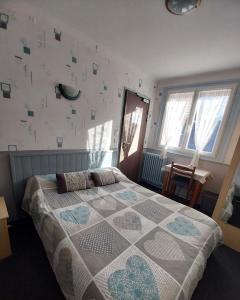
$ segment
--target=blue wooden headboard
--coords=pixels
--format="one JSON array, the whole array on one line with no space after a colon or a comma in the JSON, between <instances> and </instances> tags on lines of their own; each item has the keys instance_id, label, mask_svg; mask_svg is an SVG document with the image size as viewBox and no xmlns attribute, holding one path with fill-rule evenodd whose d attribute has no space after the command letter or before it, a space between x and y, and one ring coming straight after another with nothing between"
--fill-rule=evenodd
<instances>
[{"instance_id":1,"label":"blue wooden headboard","mask_svg":"<svg viewBox=\"0 0 240 300\"><path fill-rule=\"evenodd\" d=\"M30 176L35 175L55 174L55 173L79 171L88 169L111 166L117 166L117 150L103 151L71 150L44 150L42 151L27 151L13 152L9 153L14 197L16 204L17 212L17 216L11 216L11 219L19 219L24 215L21 209L21 204L24 193L27 180Z\"/></svg>"}]
</instances>

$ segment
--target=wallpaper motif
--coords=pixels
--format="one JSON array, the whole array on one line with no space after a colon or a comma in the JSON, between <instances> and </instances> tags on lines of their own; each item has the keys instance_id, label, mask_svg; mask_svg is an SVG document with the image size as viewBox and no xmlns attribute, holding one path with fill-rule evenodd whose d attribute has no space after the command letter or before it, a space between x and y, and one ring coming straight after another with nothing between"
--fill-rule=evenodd
<instances>
[{"instance_id":1,"label":"wallpaper motif","mask_svg":"<svg viewBox=\"0 0 240 300\"><path fill-rule=\"evenodd\" d=\"M122 107L125 87L148 96L154 100L154 86L152 81L127 63L109 54L106 49L92 42L88 44L78 39L80 35L75 37L63 24L52 24L51 21L35 15L27 15L21 11L9 6L0 8L0 102L1 106L0 115L0 151L30 150L45 149L103 149L116 148L118 145ZM58 86L59 82L80 89L82 93L78 101L68 101L61 95Z\"/></svg>"}]
</instances>

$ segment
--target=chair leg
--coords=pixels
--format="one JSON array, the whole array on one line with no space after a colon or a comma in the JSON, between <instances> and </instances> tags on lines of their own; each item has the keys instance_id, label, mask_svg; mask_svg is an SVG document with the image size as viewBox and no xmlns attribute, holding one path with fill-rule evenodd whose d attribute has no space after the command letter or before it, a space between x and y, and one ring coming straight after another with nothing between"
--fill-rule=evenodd
<instances>
[{"instance_id":1,"label":"chair leg","mask_svg":"<svg viewBox=\"0 0 240 300\"><path fill-rule=\"evenodd\" d=\"M175 194L177 185L176 187L176 183L174 183L173 186L172 191L175 196Z\"/></svg>"},{"instance_id":2,"label":"chair leg","mask_svg":"<svg viewBox=\"0 0 240 300\"><path fill-rule=\"evenodd\" d=\"M190 190L187 191L186 199L187 203L185 203L189 206L190 203L192 198L193 193L193 189L191 186Z\"/></svg>"},{"instance_id":3,"label":"chair leg","mask_svg":"<svg viewBox=\"0 0 240 300\"><path fill-rule=\"evenodd\" d=\"M190 193L188 192L186 196L186 205L188 206L190 202L191 198L190 200Z\"/></svg>"}]
</instances>

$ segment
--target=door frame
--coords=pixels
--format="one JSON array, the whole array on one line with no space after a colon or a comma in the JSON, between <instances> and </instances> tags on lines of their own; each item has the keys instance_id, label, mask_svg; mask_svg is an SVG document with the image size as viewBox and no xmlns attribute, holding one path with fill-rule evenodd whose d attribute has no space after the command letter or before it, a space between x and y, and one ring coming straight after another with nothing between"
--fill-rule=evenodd
<instances>
[{"instance_id":1,"label":"door frame","mask_svg":"<svg viewBox=\"0 0 240 300\"><path fill-rule=\"evenodd\" d=\"M121 113L120 130L120 132L118 144L118 154L117 163L117 167L119 167L120 155L121 147L121 143L122 139L123 131L124 118L126 109L127 93L127 92L131 92L135 94L140 97L140 98L145 99L148 101L149 107L150 108L151 99L143 94L140 93L127 87L124 87L123 97L123 101ZM149 110L148 109L147 117L148 119L149 111ZM145 132L146 134L146 131ZM144 137L145 139L145 136Z\"/></svg>"}]
</instances>

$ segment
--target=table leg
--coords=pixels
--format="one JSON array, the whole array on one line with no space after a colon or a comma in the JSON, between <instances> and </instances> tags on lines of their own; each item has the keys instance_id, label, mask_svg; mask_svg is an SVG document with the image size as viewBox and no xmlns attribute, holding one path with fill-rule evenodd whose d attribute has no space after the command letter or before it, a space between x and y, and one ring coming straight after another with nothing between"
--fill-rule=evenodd
<instances>
[{"instance_id":1,"label":"table leg","mask_svg":"<svg viewBox=\"0 0 240 300\"><path fill-rule=\"evenodd\" d=\"M194 187L191 199L190 200L189 205L190 207L194 207L194 206L197 202L199 198L199 196L201 192L203 184L198 181L195 181L194 186Z\"/></svg>"},{"instance_id":2,"label":"table leg","mask_svg":"<svg viewBox=\"0 0 240 300\"><path fill-rule=\"evenodd\" d=\"M163 182L162 191L162 195L166 195L167 189L168 178L169 172L166 172L165 170L164 175Z\"/></svg>"}]
</instances>

